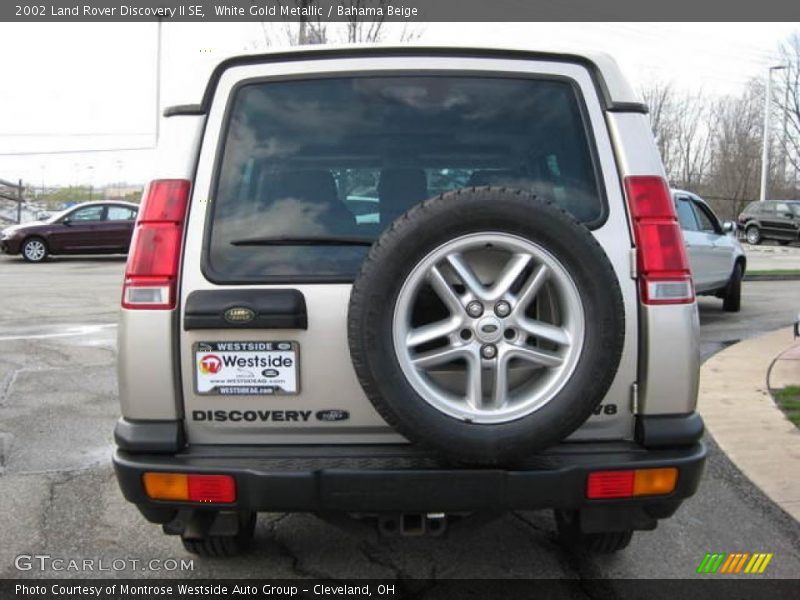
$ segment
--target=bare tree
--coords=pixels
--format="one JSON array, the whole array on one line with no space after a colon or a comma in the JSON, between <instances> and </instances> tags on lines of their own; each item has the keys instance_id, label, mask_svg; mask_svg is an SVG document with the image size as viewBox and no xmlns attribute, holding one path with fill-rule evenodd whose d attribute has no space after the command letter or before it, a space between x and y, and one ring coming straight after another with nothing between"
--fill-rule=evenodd
<instances>
[{"instance_id":1,"label":"bare tree","mask_svg":"<svg viewBox=\"0 0 800 600\"><path fill-rule=\"evenodd\" d=\"M695 190L702 183L713 163L714 139L716 124L715 114L708 99L701 92L678 94L670 85L658 82L642 90L642 95L649 108L652 127L670 182L676 186Z\"/></svg>"},{"instance_id":2,"label":"bare tree","mask_svg":"<svg viewBox=\"0 0 800 600\"><path fill-rule=\"evenodd\" d=\"M699 92L679 92L670 85L658 82L640 90L649 109L652 127L671 185L686 188L703 194L721 214L728 218L737 216L745 204L759 197L765 85L763 81L757 79L749 82L741 93L714 99ZM791 36L781 47L782 63L787 66L781 73L772 95L771 144L770 178L774 192L785 197L800 198L800 40L800 33Z\"/></svg>"},{"instance_id":3,"label":"bare tree","mask_svg":"<svg viewBox=\"0 0 800 600\"><path fill-rule=\"evenodd\" d=\"M781 76L773 97L773 105L777 107L776 113L778 127L769 128L775 132L778 139L777 145L781 152L780 161L774 161L782 166L777 174L780 181L784 181L788 174L786 167L793 172L793 177L789 177L792 188L796 187L800 168L800 34L794 33L780 48L782 63L787 68L779 72Z\"/></svg>"},{"instance_id":4,"label":"bare tree","mask_svg":"<svg viewBox=\"0 0 800 600\"><path fill-rule=\"evenodd\" d=\"M671 85L660 82L655 82L651 86L640 89L642 96L649 109L652 130L665 167L670 172L669 166L673 161L673 148L675 140L675 95Z\"/></svg>"},{"instance_id":5,"label":"bare tree","mask_svg":"<svg viewBox=\"0 0 800 600\"><path fill-rule=\"evenodd\" d=\"M387 27L386 10L391 0L348 0L339 4L346 9L346 21L340 23L326 21L318 17L301 16L297 22L261 23L265 46L284 45L294 46L333 43L347 44L356 43L371 43L380 42L392 37L401 42L411 41L419 37L420 33L418 29L404 26L391 37L388 30L394 27ZM305 10L317 4L316 0L282 0L279 5Z\"/></svg>"},{"instance_id":6,"label":"bare tree","mask_svg":"<svg viewBox=\"0 0 800 600\"><path fill-rule=\"evenodd\" d=\"M695 94L687 94L678 100L676 104L675 127L675 142L677 157L677 180L681 187L689 189L697 189L703 182L709 171L713 161L713 143L717 125L715 112L712 108L711 104L701 91Z\"/></svg>"},{"instance_id":7,"label":"bare tree","mask_svg":"<svg viewBox=\"0 0 800 600\"><path fill-rule=\"evenodd\" d=\"M737 216L746 203L757 198L760 182L761 145L762 127L763 86L758 82L754 81L749 84L741 95L725 97L716 102L713 109L716 114L714 165L706 188L707 193L728 203L731 218Z\"/></svg>"}]
</instances>

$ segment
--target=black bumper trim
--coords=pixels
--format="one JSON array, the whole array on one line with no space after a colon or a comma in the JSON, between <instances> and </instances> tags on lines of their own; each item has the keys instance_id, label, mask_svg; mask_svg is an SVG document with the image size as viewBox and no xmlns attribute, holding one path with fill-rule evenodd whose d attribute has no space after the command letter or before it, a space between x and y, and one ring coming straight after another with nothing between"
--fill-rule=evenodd
<instances>
[{"instance_id":1,"label":"black bumper trim","mask_svg":"<svg viewBox=\"0 0 800 600\"><path fill-rule=\"evenodd\" d=\"M381 511L460 511L541 509L545 508L578 509L586 506L674 504L696 492L707 452L701 443L682 449L646 450L635 444L582 444L564 444L513 469L474 469L444 465L405 446L304 447L304 456L297 457L298 447L193 447L185 453L173 455L138 455L119 450L114 455L115 469L124 497L139 506L173 508L208 505L154 501L145 496L141 480L144 471L229 474L236 478L238 502L221 508L255 511L313 512L318 511L374 512ZM586 478L591 471L662 467L676 466L680 473L676 490L667 496L598 501L585 499ZM599 453L596 447L606 447Z\"/></svg>"},{"instance_id":2,"label":"black bumper trim","mask_svg":"<svg viewBox=\"0 0 800 600\"><path fill-rule=\"evenodd\" d=\"M635 438L643 447L655 449L688 446L701 440L704 432L704 424L701 417L697 412L688 414L668 415L636 415Z\"/></svg>"},{"instance_id":3,"label":"black bumper trim","mask_svg":"<svg viewBox=\"0 0 800 600\"><path fill-rule=\"evenodd\" d=\"M114 429L114 436L117 447L121 450L133 453L166 453L173 454L185 448L185 439L182 421L139 421L120 418L117 422Z\"/></svg>"}]
</instances>

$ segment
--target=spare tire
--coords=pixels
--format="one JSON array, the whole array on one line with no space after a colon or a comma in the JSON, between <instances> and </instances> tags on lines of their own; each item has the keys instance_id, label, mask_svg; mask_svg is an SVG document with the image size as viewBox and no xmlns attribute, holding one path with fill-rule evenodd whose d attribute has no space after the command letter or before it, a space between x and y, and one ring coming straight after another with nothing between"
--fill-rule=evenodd
<instances>
[{"instance_id":1,"label":"spare tire","mask_svg":"<svg viewBox=\"0 0 800 600\"><path fill-rule=\"evenodd\" d=\"M478 464L513 462L561 441L585 421L605 395L617 371L624 340L624 306L618 282L608 257L588 229L560 207L519 190L486 187L457 190L414 206L394 222L373 245L351 290L348 319L348 337L353 364L364 392L382 417L407 439L436 450L454 461Z\"/></svg>"}]
</instances>

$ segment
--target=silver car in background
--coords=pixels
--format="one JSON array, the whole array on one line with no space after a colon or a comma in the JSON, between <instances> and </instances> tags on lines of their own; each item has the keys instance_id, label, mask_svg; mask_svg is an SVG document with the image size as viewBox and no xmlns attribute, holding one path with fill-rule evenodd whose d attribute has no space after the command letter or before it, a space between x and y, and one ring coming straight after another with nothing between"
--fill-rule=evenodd
<instances>
[{"instance_id":1,"label":"silver car in background","mask_svg":"<svg viewBox=\"0 0 800 600\"><path fill-rule=\"evenodd\" d=\"M741 283L746 267L746 258L743 248L735 236L735 223L728 221L721 223L707 203L697 195L683 190L673 190L673 196L676 206L676 211L685 241L695 289L697 295L713 295L723 300L723 310L734 312L740 311L741 301Z\"/></svg>"}]
</instances>

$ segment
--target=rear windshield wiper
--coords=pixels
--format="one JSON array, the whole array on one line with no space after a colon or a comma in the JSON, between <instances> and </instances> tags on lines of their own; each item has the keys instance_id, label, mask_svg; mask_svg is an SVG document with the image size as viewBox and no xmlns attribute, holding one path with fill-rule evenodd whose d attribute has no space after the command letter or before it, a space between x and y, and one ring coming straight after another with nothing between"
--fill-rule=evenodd
<instances>
[{"instance_id":1,"label":"rear windshield wiper","mask_svg":"<svg viewBox=\"0 0 800 600\"><path fill-rule=\"evenodd\" d=\"M247 238L231 241L230 244L236 246L371 246L375 240L367 237L343 236L319 236L301 237L280 236L276 237L261 237Z\"/></svg>"}]
</instances>

